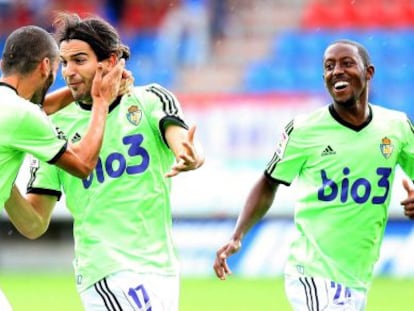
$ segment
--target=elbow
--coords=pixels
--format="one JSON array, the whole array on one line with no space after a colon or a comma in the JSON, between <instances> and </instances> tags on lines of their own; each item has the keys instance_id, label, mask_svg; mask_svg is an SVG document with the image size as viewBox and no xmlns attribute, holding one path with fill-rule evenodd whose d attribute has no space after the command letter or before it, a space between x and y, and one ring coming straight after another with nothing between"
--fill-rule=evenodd
<instances>
[{"instance_id":1,"label":"elbow","mask_svg":"<svg viewBox=\"0 0 414 311\"><path fill-rule=\"evenodd\" d=\"M37 224L32 226L32 227L19 230L19 231L22 235L28 239L33 240L35 240L39 238L44 235L44 234L47 230L49 225L49 222L42 222Z\"/></svg>"},{"instance_id":2,"label":"elbow","mask_svg":"<svg viewBox=\"0 0 414 311\"><path fill-rule=\"evenodd\" d=\"M79 178L84 179L88 177L93 171L95 168L97 163L96 162L92 164L86 164L82 165L75 170L74 170L70 173L73 173L71 174Z\"/></svg>"},{"instance_id":3,"label":"elbow","mask_svg":"<svg viewBox=\"0 0 414 311\"><path fill-rule=\"evenodd\" d=\"M44 234L42 233L35 233L31 232L29 233L22 233L27 239L31 240L35 240L39 238Z\"/></svg>"},{"instance_id":4,"label":"elbow","mask_svg":"<svg viewBox=\"0 0 414 311\"><path fill-rule=\"evenodd\" d=\"M84 179L88 177L92 171L93 170L88 171L90 170L86 171L78 171L73 173L74 176L80 178L80 179Z\"/></svg>"},{"instance_id":5,"label":"elbow","mask_svg":"<svg viewBox=\"0 0 414 311\"><path fill-rule=\"evenodd\" d=\"M32 240L36 240L37 239L44 235L45 231L46 233L47 228L40 228L40 229L25 231L20 231L21 234L28 239Z\"/></svg>"}]
</instances>

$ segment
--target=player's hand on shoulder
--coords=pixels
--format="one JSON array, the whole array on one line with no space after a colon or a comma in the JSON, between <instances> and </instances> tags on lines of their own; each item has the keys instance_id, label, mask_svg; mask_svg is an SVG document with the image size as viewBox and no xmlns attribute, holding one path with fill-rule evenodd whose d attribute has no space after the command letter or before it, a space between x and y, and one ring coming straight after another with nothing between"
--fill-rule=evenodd
<instances>
[{"instance_id":1,"label":"player's hand on shoulder","mask_svg":"<svg viewBox=\"0 0 414 311\"><path fill-rule=\"evenodd\" d=\"M407 193L407 197L405 200L401 201L401 205L402 205L404 209L404 213L409 219L414 220L414 186L412 182L407 179L403 179L402 184L403 182L403 186Z\"/></svg>"}]
</instances>

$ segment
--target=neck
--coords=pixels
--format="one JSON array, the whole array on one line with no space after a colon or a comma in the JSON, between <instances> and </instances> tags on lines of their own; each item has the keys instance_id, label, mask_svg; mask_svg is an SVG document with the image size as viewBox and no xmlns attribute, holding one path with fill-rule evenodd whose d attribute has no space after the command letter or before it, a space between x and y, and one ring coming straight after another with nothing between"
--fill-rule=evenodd
<instances>
[{"instance_id":1,"label":"neck","mask_svg":"<svg viewBox=\"0 0 414 311\"><path fill-rule=\"evenodd\" d=\"M367 101L361 101L357 100L353 105L347 106L336 103L333 104L336 112L340 118L349 123L353 125L358 126L366 122L369 117L370 113L369 107Z\"/></svg>"},{"instance_id":2,"label":"neck","mask_svg":"<svg viewBox=\"0 0 414 311\"><path fill-rule=\"evenodd\" d=\"M16 75L12 75L10 76L1 78L0 81L9 85L16 89L18 95L28 100L32 97L34 93L33 88L33 81L29 81Z\"/></svg>"}]
</instances>

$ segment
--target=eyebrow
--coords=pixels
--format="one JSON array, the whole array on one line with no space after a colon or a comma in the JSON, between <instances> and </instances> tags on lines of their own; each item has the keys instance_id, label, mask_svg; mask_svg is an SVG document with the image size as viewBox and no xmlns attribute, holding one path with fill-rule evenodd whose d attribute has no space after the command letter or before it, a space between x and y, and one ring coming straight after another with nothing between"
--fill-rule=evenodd
<instances>
[{"instance_id":1,"label":"eyebrow","mask_svg":"<svg viewBox=\"0 0 414 311\"><path fill-rule=\"evenodd\" d=\"M73 54L68 57L69 59L78 57L79 56L89 56L89 54L85 52L78 52L80 53ZM61 54L60 57L61 59L65 59L64 58Z\"/></svg>"}]
</instances>

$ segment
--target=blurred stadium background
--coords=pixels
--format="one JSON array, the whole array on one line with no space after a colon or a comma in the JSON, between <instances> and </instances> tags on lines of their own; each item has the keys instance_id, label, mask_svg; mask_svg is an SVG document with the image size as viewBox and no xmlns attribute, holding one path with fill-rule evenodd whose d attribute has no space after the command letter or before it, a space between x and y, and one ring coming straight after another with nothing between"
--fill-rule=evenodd
<instances>
[{"instance_id":1,"label":"blurred stadium background","mask_svg":"<svg viewBox=\"0 0 414 311\"><path fill-rule=\"evenodd\" d=\"M69 10L83 15L97 14L110 21L120 32L122 38L131 48L132 56L126 65L134 74L136 84L156 82L172 90L182 103L188 119L198 125L198 135L206 150L207 162L200 170L176 177L173 186L174 230L185 279L213 277L212 266L216 249L229 237L237 215L251 187L263 170L273 151L280 129L295 115L328 103L322 79L322 53L327 44L334 39L345 38L358 40L368 48L376 69L371 91L371 102L403 110L414 120L411 89L414 84L414 67L411 61L414 54L414 0L132 0L99 1L95 0L0 0L0 48L4 43L4 38L12 29L25 24L36 24L49 29L54 10ZM28 241L19 235L4 214L0 217L0 286L4 288L1 275L16 272L71 274L72 253L71 218L61 202L55 213L50 230L38 241ZM284 187L277 196L275 205L264 220L250 232L245 241L243 251L230 261L234 274L242 278L280 278L293 227L292 215L295 192ZM404 218L399 202L405 197L401 184L402 173L398 172L394 187L390 217L380 259L375 270L378 279L414 279L414 224ZM17 181L24 188L28 175L23 169ZM259 307L258 311L285 310L280 307ZM238 308L216 306L210 310L243 310ZM283 296L283 289L278 287L278 295L264 297L270 300ZM54 88L65 85L59 77ZM412 310L401 307L393 310ZM14 278L3 278L6 283Z\"/></svg>"}]
</instances>

